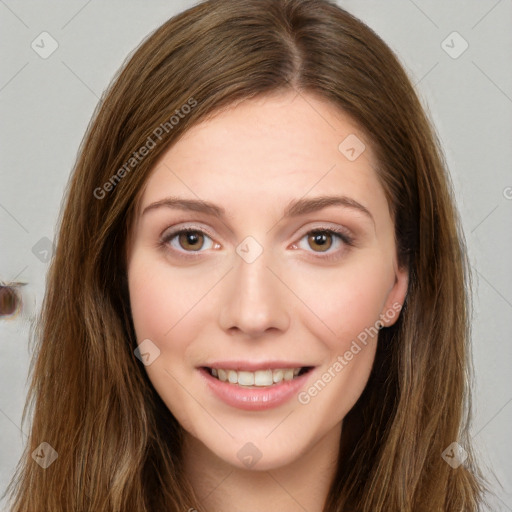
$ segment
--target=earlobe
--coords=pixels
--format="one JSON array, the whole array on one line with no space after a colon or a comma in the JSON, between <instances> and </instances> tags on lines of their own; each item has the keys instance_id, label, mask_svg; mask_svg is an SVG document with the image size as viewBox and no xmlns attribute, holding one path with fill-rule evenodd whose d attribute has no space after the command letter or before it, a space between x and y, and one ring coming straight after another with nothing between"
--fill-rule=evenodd
<instances>
[{"instance_id":1,"label":"earlobe","mask_svg":"<svg viewBox=\"0 0 512 512\"><path fill-rule=\"evenodd\" d=\"M400 269L396 269L395 274L395 282L387 297L385 305L380 315L380 319L383 327L389 327L396 322L402 309L407 294L409 279L409 272L407 268Z\"/></svg>"}]
</instances>

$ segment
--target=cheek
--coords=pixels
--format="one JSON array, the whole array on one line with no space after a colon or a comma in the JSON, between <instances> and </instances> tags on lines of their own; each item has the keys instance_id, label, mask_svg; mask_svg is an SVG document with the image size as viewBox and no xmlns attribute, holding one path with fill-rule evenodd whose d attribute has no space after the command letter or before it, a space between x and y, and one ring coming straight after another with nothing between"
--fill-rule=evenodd
<instances>
[{"instance_id":1,"label":"cheek","mask_svg":"<svg viewBox=\"0 0 512 512\"><path fill-rule=\"evenodd\" d=\"M298 397L301 404L305 405L310 417L325 418L325 428L332 427L344 418L360 397L368 381L375 357L378 337L378 321L393 279L394 274L377 259L372 264L368 261L336 269L331 272L322 271L311 277L306 282L297 280L298 292L308 307L302 315L302 323L322 344L325 355L324 363L315 380Z\"/></svg>"},{"instance_id":2,"label":"cheek","mask_svg":"<svg viewBox=\"0 0 512 512\"><path fill-rule=\"evenodd\" d=\"M380 262L378 257L370 257L349 263L345 266L329 269L316 269L305 278L303 273L296 274L292 280L294 284L293 289L306 305L302 321L308 324L308 328L329 347L330 351L339 354L348 350L352 341L358 338L370 337L368 330L375 334L375 328L393 282L394 271Z\"/></svg>"},{"instance_id":3,"label":"cheek","mask_svg":"<svg viewBox=\"0 0 512 512\"><path fill-rule=\"evenodd\" d=\"M158 340L161 344L166 345L171 338L175 337L175 332L187 323L188 330L198 323L189 322L188 317L198 305L211 284L205 280L199 280L193 277L193 271L173 269L167 264L153 260L151 261L142 254L138 257L134 257L129 268L128 277L131 309L138 342L145 338Z\"/></svg>"},{"instance_id":4,"label":"cheek","mask_svg":"<svg viewBox=\"0 0 512 512\"><path fill-rule=\"evenodd\" d=\"M167 262L159 260L141 250L132 257L128 273L130 304L137 342L141 343L144 339L150 339L157 345L166 363L166 367L183 376L184 372L190 371L197 362L198 354L194 350L194 341L201 339L201 332L210 327L216 319L217 311L216 288L222 286L222 279L226 269L190 267L174 268ZM145 367L149 374L155 365Z\"/></svg>"},{"instance_id":5,"label":"cheek","mask_svg":"<svg viewBox=\"0 0 512 512\"><path fill-rule=\"evenodd\" d=\"M160 353L150 365L143 366L153 386L168 408L186 430L192 433L196 430L197 417L189 393L181 383L187 382L193 369L194 362L192 358L193 340L199 338L204 314L203 308L208 297L202 298L213 284L206 280L195 280L184 272L171 271L153 260L150 266L143 257L132 259L128 274L130 302L137 343L149 338L157 347Z\"/></svg>"}]
</instances>

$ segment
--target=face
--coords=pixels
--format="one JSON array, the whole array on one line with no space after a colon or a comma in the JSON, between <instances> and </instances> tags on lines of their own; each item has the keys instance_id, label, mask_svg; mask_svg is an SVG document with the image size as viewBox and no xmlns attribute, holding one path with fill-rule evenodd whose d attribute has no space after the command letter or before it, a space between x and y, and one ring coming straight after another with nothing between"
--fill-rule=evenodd
<instances>
[{"instance_id":1,"label":"face","mask_svg":"<svg viewBox=\"0 0 512 512\"><path fill-rule=\"evenodd\" d=\"M129 294L137 341L147 354L144 368L159 395L189 435L217 457L239 468L271 469L291 463L330 435L341 432L342 420L360 396L368 380L376 349L378 327L395 323L407 289L407 272L397 267L393 224L384 192L379 182L372 149L351 119L328 102L314 96L288 93L244 101L191 128L183 138L161 156L147 181L127 247Z\"/></svg>"}]
</instances>

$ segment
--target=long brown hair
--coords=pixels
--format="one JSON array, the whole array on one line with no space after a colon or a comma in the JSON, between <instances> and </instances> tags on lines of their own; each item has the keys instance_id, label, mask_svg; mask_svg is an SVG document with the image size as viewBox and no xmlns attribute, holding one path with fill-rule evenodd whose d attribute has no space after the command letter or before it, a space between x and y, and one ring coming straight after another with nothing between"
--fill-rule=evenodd
<instances>
[{"instance_id":1,"label":"long brown hair","mask_svg":"<svg viewBox=\"0 0 512 512\"><path fill-rule=\"evenodd\" d=\"M14 512L90 510L118 512L202 509L182 471L182 429L155 391L134 351L137 345L130 313L124 248L138 197L157 159L191 127L240 100L286 90L319 95L352 116L375 149L379 165L377 170L394 220L399 264L409 269L409 289L397 323L380 331L375 364L364 392L344 421L338 466L325 503L325 511L389 512L394 511L478 511L486 485L473 457L468 431L470 416L470 276L463 236L440 143L403 68L387 45L363 23L328 0L209 0L171 18L146 39L122 67L97 107L82 143L61 214L56 253L49 270L46 293L37 328L29 393L23 415L23 424L29 409L34 410L29 440L9 488ZM464 463L453 469L442 457L443 451L455 441L468 453ZM44 470L31 455L45 441L59 454L56 460Z\"/></svg>"}]
</instances>

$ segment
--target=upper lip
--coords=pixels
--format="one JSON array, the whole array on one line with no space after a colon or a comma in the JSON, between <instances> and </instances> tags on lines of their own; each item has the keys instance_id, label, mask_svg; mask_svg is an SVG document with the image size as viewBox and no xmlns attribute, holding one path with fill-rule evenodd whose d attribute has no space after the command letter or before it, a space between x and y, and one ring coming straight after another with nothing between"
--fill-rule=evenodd
<instances>
[{"instance_id":1,"label":"upper lip","mask_svg":"<svg viewBox=\"0 0 512 512\"><path fill-rule=\"evenodd\" d=\"M304 363L293 361L266 361L262 362L246 361L215 361L217 362L206 363L202 366L207 368L224 369L238 371L254 371L272 369L301 368L306 367L311 367L314 365L305 365Z\"/></svg>"}]
</instances>

